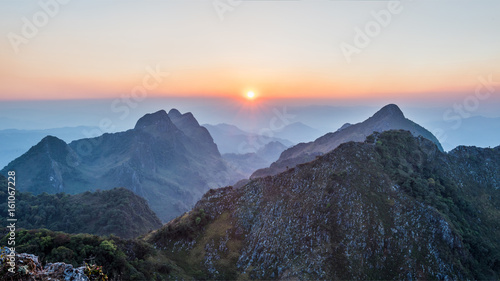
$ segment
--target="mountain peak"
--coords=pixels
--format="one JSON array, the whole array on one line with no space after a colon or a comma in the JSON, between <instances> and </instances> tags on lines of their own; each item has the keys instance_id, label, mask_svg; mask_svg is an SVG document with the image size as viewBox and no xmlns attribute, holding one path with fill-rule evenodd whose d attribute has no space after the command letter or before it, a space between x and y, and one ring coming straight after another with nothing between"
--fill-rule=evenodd
<instances>
[{"instance_id":1,"label":"mountain peak","mask_svg":"<svg viewBox=\"0 0 500 281\"><path fill-rule=\"evenodd\" d=\"M199 125L199 123L191 112L189 112L182 114L176 109L172 109L168 114L173 124L188 137L194 140L196 140L199 145L200 151L203 150L206 152L212 153L218 157L220 157L220 153L217 147L214 142L212 137L207 129Z\"/></svg>"},{"instance_id":2,"label":"mountain peak","mask_svg":"<svg viewBox=\"0 0 500 281\"><path fill-rule=\"evenodd\" d=\"M147 114L142 117L138 120L134 129L137 130L143 129L147 127L154 126L155 126L162 129L168 130L173 127L175 127L175 125L173 124L165 110L161 110L154 113Z\"/></svg>"},{"instance_id":3,"label":"mountain peak","mask_svg":"<svg viewBox=\"0 0 500 281\"><path fill-rule=\"evenodd\" d=\"M182 116L182 115L179 110L178 110L174 108L172 108L168 113L169 117L172 118L177 118Z\"/></svg>"},{"instance_id":4,"label":"mountain peak","mask_svg":"<svg viewBox=\"0 0 500 281\"><path fill-rule=\"evenodd\" d=\"M45 137L44 137L39 143L32 148L33 149L37 150L41 149L41 150L53 152L57 154L58 152L67 151L68 147L67 143L60 139L54 136L49 135Z\"/></svg>"},{"instance_id":5,"label":"mountain peak","mask_svg":"<svg viewBox=\"0 0 500 281\"><path fill-rule=\"evenodd\" d=\"M62 140L56 137L51 135L47 135L47 136L43 138L40 142L42 144L50 144L48 145L55 144L62 144L66 145L66 143Z\"/></svg>"},{"instance_id":6,"label":"mountain peak","mask_svg":"<svg viewBox=\"0 0 500 281\"><path fill-rule=\"evenodd\" d=\"M337 131L340 131L349 127L353 124L350 123L346 123L340 127Z\"/></svg>"},{"instance_id":7,"label":"mountain peak","mask_svg":"<svg viewBox=\"0 0 500 281\"><path fill-rule=\"evenodd\" d=\"M200 126L198 122L194 116L191 112L189 112L182 114L177 109L173 108L169 111L168 115L171 120L179 129L183 130L183 128L190 127L196 127L196 128Z\"/></svg>"},{"instance_id":8,"label":"mountain peak","mask_svg":"<svg viewBox=\"0 0 500 281\"><path fill-rule=\"evenodd\" d=\"M182 130L182 128L187 126L192 127L198 127L200 126L198 122L194 116L191 112L189 112L182 114L177 110L175 109L171 109L168 114L173 123L180 129Z\"/></svg>"},{"instance_id":9,"label":"mountain peak","mask_svg":"<svg viewBox=\"0 0 500 281\"><path fill-rule=\"evenodd\" d=\"M403 113L399 107L395 104L388 104L382 108L377 112L373 115L373 117L378 119L379 118L391 117L394 118L405 118L404 114Z\"/></svg>"}]
</instances>

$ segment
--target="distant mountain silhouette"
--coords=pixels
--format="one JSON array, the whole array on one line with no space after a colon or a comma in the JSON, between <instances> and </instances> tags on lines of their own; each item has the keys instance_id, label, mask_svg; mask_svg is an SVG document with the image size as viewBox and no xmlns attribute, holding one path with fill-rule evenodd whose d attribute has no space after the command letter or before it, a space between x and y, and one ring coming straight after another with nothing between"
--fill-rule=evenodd
<instances>
[{"instance_id":1,"label":"distant mountain silhouette","mask_svg":"<svg viewBox=\"0 0 500 281\"><path fill-rule=\"evenodd\" d=\"M256 154L267 161L273 162L273 161L277 160L283 151L287 149L287 147L281 143L277 141L273 141L273 142L268 143L257 151Z\"/></svg>"},{"instance_id":2,"label":"distant mountain silhouette","mask_svg":"<svg viewBox=\"0 0 500 281\"><path fill-rule=\"evenodd\" d=\"M489 118L481 116L472 116L474 117L464 118L459 121L455 120L445 120L430 122L426 126L438 136L445 150L451 150L456 147L462 145L472 145L480 147L494 147L500 140L500 118Z\"/></svg>"},{"instance_id":3,"label":"distant mountain silhouette","mask_svg":"<svg viewBox=\"0 0 500 281\"><path fill-rule=\"evenodd\" d=\"M276 137L289 140L297 144L302 142L306 142L317 138L322 135L320 131L309 126L301 122L295 122L285 126L278 130L272 132Z\"/></svg>"},{"instance_id":4,"label":"distant mountain silhouette","mask_svg":"<svg viewBox=\"0 0 500 281\"><path fill-rule=\"evenodd\" d=\"M236 126L228 124L220 124L216 125L204 124L203 126L207 128L222 154L230 153L237 154L255 153L256 152L270 142L279 142L287 147L294 144L292 141L278 137L276 132L273 131L273 136L268 135L264 136L257 134L244 131Z\"/></svg>"},{"instance_id":5,"label":"distant mountain silhouette","mask_svg":"<svg viewBox=\"0 0 500 281\"><path fill-rule=\"evenodd\" d=\"M164 222L189 209L208 189L229 184L241 178L227 167L207 130L199 125L190 112L183 115L176 110L171 110L169 115L163 110L151 114L147 114L138 120L133 130L111 134L105 134L99 137L74 141L69 144L55 137L47 137L20 157L13 161L0 172L5 175L8 170L17 170L19 190L31 192L35 194L64 192L73 194L91 190L124 187L147 199L151 207Z\"/></svg>"},{"instance_id":6,"label":"distant mountain silhouette","mask_svg":"<svg viewBox=\"0 0 500 281\"><path fill-rule=\"evenodd\" d=\"M389 130L396 130L401 129L410 131L415 136L422 136L432 141L438 146L439 150L443 151L441 145L434 135L424 128L410 120L406 118L397 105L390 104L385 106L365 121L353 125L345 124L342 128L335 132L326 134L312 142L306 143L301 143L288 149L282 153L279 159L268 168L259 170L252 174L251 178L277 174L302 163L308 162L315 159L316 156L326 153L334 149L340 144L351 141L363 141L374 132L381 132Z\"/></svg>"},{"instance_id":7,"label":"distant mountain silhouette","mask_svg":"<svg viewBox=\"0 0 500 281\"><path fill-rule=\"evenodd\" d=\"M98 127L78 126L80 127L69 127L38 130L26 130L10 129L0 130L0 169L6 166L11 161L22 155L24 153L31 147L35 145L46 136L49 135L55 136L67 142L86 137L93 132L98 130Z\"/></svg>"},{"instance_id":8,"label":"distant mountain silhouette","mask_svg":"<svg viewBox=\"0 0 500 281\"><path fill-rule=\"evenodd\" d=\"M348 123L345 123L342 127L337 130L340 131L352 125L353 124Z\"/></svg>"},{"instance_id":9,"label":"distant mountain silhouette","mask_svg":"<svg viewBox=\"0 0 500 281\"><path fill-rule=\"evenodd\" d=\"M255 171L264 167L268 167L272 163L278 159L280 155L287 147L281 143L276 141L268 143L259 149L257 152L253 153L240 154L230 153L223 154L223 159L225 159L231 167L234 170L241 174L246 178L247 178Z\"/></svg>"}]
</instances>

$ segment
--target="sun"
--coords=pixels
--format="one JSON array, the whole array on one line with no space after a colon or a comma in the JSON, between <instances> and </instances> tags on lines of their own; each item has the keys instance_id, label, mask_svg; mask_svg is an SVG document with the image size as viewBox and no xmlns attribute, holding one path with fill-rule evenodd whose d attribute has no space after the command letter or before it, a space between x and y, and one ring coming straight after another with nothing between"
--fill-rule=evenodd
<instances>
[{"instance_id":1,"label":"sun","mask_svg":"<svg viewBox=\"0 0 500 281\"><path fill-rule=\"evenodd\" d=\"M254 99L255 97L255 93L253 91L249 91L246 93L246 97L249 99Z\"/></svg>"}]
</instances>

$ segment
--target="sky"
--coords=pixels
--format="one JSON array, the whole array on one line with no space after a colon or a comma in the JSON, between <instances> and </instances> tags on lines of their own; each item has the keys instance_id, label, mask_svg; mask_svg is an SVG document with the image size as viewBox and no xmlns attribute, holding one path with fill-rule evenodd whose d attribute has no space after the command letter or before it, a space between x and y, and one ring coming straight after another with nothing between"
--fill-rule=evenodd
<instances>
[{"instance_id":1,"label":"sky","mask_svg":"<svg viewBox=\"0 0 500 281\"><path fill-rule=\"evenodd\" d=\"M459 102L474 94L483 80L500 81L500 37L497 30L500 25L499 1L311 1L145 1L51 0L29 1L7 0L0 3L0 100L111 99L123 96L141 99L152 97L242 98L249 90L255 93L255 100L274 99L318 99L340 102L393 100L426 104ZM500 99L495 88L487 98L489 103L498 103Z\"/></svg>"}]
</instances>

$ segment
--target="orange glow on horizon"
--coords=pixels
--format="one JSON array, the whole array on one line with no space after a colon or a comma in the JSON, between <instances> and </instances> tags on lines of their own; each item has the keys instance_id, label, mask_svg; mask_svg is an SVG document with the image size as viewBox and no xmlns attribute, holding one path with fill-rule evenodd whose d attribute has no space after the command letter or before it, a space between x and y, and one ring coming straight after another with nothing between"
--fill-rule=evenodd
<instances>
[{"instance_id":1,"label":"orange glow on horizon","mask_svg":"<svg viewBox=\"0 0 500 281\"><path fill-rule=\"evenodd\" d=\"M461 77L457 75L437 75L412 73L408 75L394 72L373 74L368 72L356 76L357 71L335 72L287 72L277 71L269 72L254 70L240 71L240 72L224 70L210 72L206 70L178 71L164 69L172 74L159 83L157 87L147 90L147 97L225 98L240 99L251 101L263 101L277 99L322 99L341 100L382 99L387 98L432 100L438 92L441 99L459 97L466 93L474 92L477 82L477 76L472 74ZM96 99L116 98L125 95L130 95L135 86L141 86L145 73L137 72L115 77L66 75L57 77L36 76L32 74L12 75L8 78L0 77L0 100L13 100Z\"/></svg>"}]
</instances>

